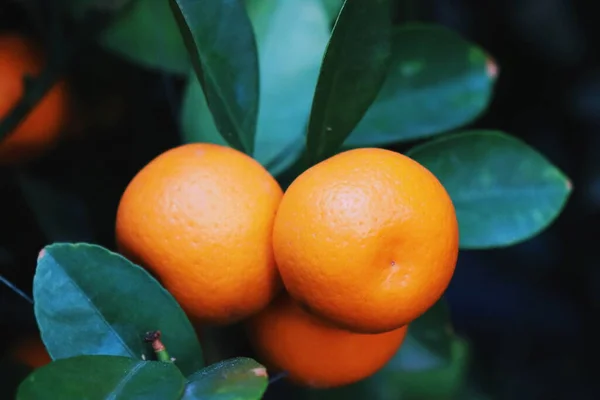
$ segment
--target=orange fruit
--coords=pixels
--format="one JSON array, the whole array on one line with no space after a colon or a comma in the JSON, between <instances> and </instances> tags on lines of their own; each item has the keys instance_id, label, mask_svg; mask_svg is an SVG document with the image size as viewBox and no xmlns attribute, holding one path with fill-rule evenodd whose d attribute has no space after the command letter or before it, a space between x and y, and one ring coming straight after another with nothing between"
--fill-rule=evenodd
<instances>
[{"instance_id":1,"label":"orange fruit","mask_svg":"<svg viewBox=\"0 0 600 400\"><path fill-rule=\"evenodd\" d=\"M221 325L236 322L262 309L272 300L280 286L272 248L272 225L283 192L276 180L254 159L232 148L213 144L193 143L176 147L161 154L144 167L129 184L121 198L116 219L116 238L119 251L125 256L145 267L155 274L193 320L199 323Z\"/></svg>"},{"instance_id":2,"label":"orange fruit","mask_svg":"<svg viewBox=\"0 0 600 400\"><path fill-rule=\"evenodd\" d=\"M21 121L17 127L0 141L0 165L10 165L25 162L41 155L53 147L58 141L67 121L68 105L68 97L65 81L60 81L55 84ZM0 119L4 118L22 98L24 94L24 80L25 76L36 77L43 70L45 61L42 53L34 41L18 34L2 34L0 38Z\"/></svg>"},{"instance_id":3,"label":"orange fruit","mask_svg":"<svg viewBox=\"0 0 600 400\"><path fill-rule=\"evenodd\" d=\"M407 326L389 332L378 334L361 334L342 330L302 310L287 294L280 296L267 308L247 321L246 325L249 337L260 361L273 370L286 372L289 380L301 385L317 388L331 388L351 384L370 376L383 367L396 353L404 340L407 330Z\"/></svg>"},{"instance_id":4,"label":"orange fruit","mask_svg":"<svg viewBox=\"0 0 600 400\"><path fill-rule=\"evenodd\" d=\"M10 358L33 369L41 367L51 362L52 361L43 343L39 337L31 336L20 340L10 350Z\"/></svg>"},{"instance_id":5,"label":"orange fruit","mask_svg":"<svg viewBox=\"0 0 600 400\"><path fill-rule=\"evenodd\" d=\"M433 174L417 162L396 152L374 148L363 148L342 152L310 168L296 178L284 195L275 220L273 238L275 258L284 284L288 292L311 312L345 329L365 333L380 333L404 326L422 314L440 298L451 280L457 259L459 234L455 210L448 194Z\"/></svg>"}]
</instances>

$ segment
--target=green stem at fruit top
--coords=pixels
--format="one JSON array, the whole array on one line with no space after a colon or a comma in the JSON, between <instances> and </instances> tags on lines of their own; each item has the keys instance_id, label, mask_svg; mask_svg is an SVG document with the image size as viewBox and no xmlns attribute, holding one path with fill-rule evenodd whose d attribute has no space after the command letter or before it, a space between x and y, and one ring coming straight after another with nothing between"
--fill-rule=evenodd
<instances>
[{"instance_id":1,"label":"green stem at fruit top","mask_svg":"<svg viewBox=\"0 0 600 400\"><path fill-rule=\"evenodd\" d=\"M150 342L154 351L156 354L159 361L172 363L175 359L170 357L164 345L160 339L161 335L161 331L151 331L146 333L145 340L146 342Z\"/></svg>"}]
</instances>

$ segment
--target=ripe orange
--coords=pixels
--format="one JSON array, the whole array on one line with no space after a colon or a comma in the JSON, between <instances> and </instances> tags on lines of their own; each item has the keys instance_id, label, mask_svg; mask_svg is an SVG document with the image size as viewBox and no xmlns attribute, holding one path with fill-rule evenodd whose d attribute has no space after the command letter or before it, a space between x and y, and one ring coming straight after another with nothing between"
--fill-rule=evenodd
<instances>
[{"instance_id":1,"label":"ripe orange","mask_svg":"<svg viewBox=\"0 0 600 400\"><path fill-rule=\"evenodd\" d=\"M440 298L451 280L457 259L459 237L455 209L445 189L432 173L415 161L396 152L373 148L361 148L340 153L306 170L288 188L282 200L275 220L273 238L275 258L285 287L291 295L313 313L351 331L366 333L380 333L404 326L422 314Z\"/></svg>"},{"instance_id":2,"label":"ripe orange","mask_svg":"<svg viewBox=\"0 0 600 400\"><path fill-rule=\"evenodd\" d=\"M31 336L20 340L10 350L10 358L33 369L41 367L51 362L52 361L43 343L39 337Z\"/></svg>"},{"instance_id":3,"label":"ripe orange","mask_svg":"<svg viewBox=\"0 0 600 400\"><path fill-rule=\"evenodd\" d=\"M21 122L16 129L0 140L0 165L10 165L25 162L39 156L54 146L58 141L62 131L66 127L68 108L68 98L65 81L58 81L44 96ZM24 94L24 76L36 77L44 67L44 58L42 52L32 40L17 34L5 34L0 36L0 119L4 118L21 99Z\"/></svg>"},{"instance_id":4,"label":"ripe orange","mask_svg":"<svg viewBox=\"0 0 600 400\"><path fill-rule=\"evenodd\" d=\"M346 385L359 381L375 373L391 359L401 346L407 331L407 326L389 332L378 334L360 334L342 330L302 310L288 295L284 294L276 299L269 307L248 320L247 325L248 334L259 360L269 368L279 371L286 371L288 379L298 384L316 388L328 388Z\"/></svg>"},{"instance_id":5,"label":"ripe orange","mask_svg":"<svg viewBox=\"0 0 600 400\"><path fill-rule=\"evenodd\" d=\"M116 237L119 250L123 255L146 267L157 276L195 322L220 325L236 322L264 308L273 298L280 286L272 248L272 227L276 211L282 196L282 191L276 180L254 159L232 148L212 144L194 143L176 147L160 155L143 168L128 185L119 204L116 222Z\"/></svg>"}]
</instances>

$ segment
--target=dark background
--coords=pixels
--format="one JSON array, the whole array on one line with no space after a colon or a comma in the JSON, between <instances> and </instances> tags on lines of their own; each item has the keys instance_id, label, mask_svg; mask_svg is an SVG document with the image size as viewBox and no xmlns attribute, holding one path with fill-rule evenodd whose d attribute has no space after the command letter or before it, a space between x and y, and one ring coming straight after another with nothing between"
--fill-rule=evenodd
<instances>
[{"instance_id":1,"label":"dark background","mask_svg":"<svg viewBox=\"0 0 600 400\"><path fill-rule=\"evenodd\" d=\"M598 265L600 222L600 163L595 155L600 146L600 19L591 1L535 0L424 0L418 12L420 19L437 22L456 30L486 49L501 67L492 104L483 116L469 126L505 130L537 148L573 180L574 190L564 212L551 227L532 240L503 250L461 252L456 272L447 294L456 330L472 342L475 362L471 376L495 399L600 399L599 361L600 353L596 328L600 315L600 269ZM68 73L81 93L81 106L91 122L86 123L85 134L64 142L56 151L20 170L0 169L0 273L30 295L37 252L48 242L49 233L31 209L31 199L41 202L51 217L62 223L50 233L61 240L92 241L114 250L114 218L120 195L133 175L155 155L179 143L177 116L182 81L126 62L93 45L83 50L69 67ZM0 352L15 337L36 329L31 304L0 284ZM18 1L0 2L0 30L35 30ZM68 195L55 198L52 192L45 192L39 182L48 182Z\"/></svg>"}]
</instances>

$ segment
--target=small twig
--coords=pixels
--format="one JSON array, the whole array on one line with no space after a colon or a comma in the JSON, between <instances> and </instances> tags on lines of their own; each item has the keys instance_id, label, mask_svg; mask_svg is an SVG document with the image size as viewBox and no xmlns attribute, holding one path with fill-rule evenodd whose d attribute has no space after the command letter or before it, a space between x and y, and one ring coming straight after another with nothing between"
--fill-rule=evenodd
<instances>
[{"instance_id":1,"label":"small twig","mask_svg":"<svg viewBox=\"0 0 600 400\"><path fill-rule=\"evenodd\" d=\"M0 281L20 296L31 304L33 304L34 303L32 298L30 297L24 292L9 281L2 275L0 275Z\"/></svg>"},{"instance_id":2,"label":"small twig","mask_svg":"<svg viewBox=\"0 0 600 400\"><path fill-rule=\"evenodd\" d=\"M144 340L152 344L152 348L156 354L159 361L168 362L172 362L176 360L170 357L164 345L160 339L161 337L161 331L150 331L146 333Z\"/></svg>"},{"instance_id":3,"label":"small twig","mask_svg":"<svg viewBox=\"0 0 600 400\"><path fill-rule=\"evenodd\" d=\"M288 372L284 371L283 371L270 378L268 383L271 384L276 382L284 378L288 375Z\"/></svg>"},{"instance_id":4,"label":"small twig","mask_svg":"<svg viewBox=\"0 0 600 400\"><path fill-rule=\"evenodd\" d=\"M46 68L37 78L25 77L24 94L20 102L14 106L4 119L0 120L0 140L16 129L19 124L51 88L59 77L62 74L53 68Z\"/></svg>"}]
</instances>

